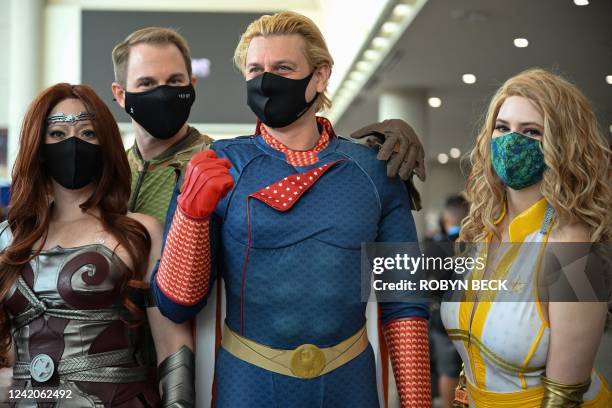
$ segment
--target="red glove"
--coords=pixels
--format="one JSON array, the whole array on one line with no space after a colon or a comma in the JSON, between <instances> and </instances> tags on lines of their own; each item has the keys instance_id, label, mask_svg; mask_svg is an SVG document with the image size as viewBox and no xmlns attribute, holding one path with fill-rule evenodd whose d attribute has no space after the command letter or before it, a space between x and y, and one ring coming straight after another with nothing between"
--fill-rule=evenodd
<instances>
[{"instance_id":1,"label":"red glove","mask_svg":"<svg viewBox=\"0 0 612 408\"><path fill-rule=\"evenodd\" d=\"M233 186L233 179L229 172L231 165L227 159L219 159L213 150L206 150L193 156L186 168L185 177L180 194L177 200L179 206L185 215L194 218L208 218L213 212L217 204L227 193Z\"/></svg>"},{"instance_id":2,"label":"red glove","mask_svg":"<svg viewBox=\"0 0 612 408\"><path fill-rule=\"evenodd\" d=\"M233 179L229 173L230 163L227 159L219 159L211 149L195 155L187 165L182 191L177 200L179 208L175 211L172 223L166 239L165 246L156 277L158 287L168 299L177 304L188 306L196 304L208 294L210 287L211 258L209 236L209 217L213 212L219 200L224 197L233 185Z\"/></svg>"},{"instance_id":3,"label":"red glove","mask_svg":"<svg viewBox=\"0 0 612 408\"><path fill-rule=\"evenodd\" d=\"M384 333L392 364L402 408L427 408L432 407L430 377L428 331L428 324L425 318L402 318L388 322L384 328Z\"/></svg>"}]
</instances>

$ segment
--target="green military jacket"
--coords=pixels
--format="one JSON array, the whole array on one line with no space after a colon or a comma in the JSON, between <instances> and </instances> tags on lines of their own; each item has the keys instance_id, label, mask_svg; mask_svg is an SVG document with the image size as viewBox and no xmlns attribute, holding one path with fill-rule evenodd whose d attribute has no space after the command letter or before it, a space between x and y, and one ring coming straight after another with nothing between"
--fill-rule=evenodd
<instances>
[{"instance_id":1,"label":"green military jacket","mask_svg":"<svg viewBox=\"0 0 612 408\"><path fill-rule=\"evenodd\" d=\"M129 211L143 213L153 216L164 224L171 197L177 181L181 176L184 168L193 155L208 148L213 141L209 136L202 134L195 128L189 127L187 135L158 156L148 161L143 160L136 143L127 151L128 158L131 170L131 195L129 203Z\"/></svg>"}]
</instances>

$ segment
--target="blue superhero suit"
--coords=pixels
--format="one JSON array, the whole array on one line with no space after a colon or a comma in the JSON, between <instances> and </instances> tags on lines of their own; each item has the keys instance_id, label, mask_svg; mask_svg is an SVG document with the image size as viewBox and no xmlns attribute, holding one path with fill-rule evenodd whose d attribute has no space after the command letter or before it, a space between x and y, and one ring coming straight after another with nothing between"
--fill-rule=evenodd
<instances>
[{"instance_id":1,"label":"blue superhero suit","mask_svg":"<svg viewBox=\"0 0 612 408\"><path fill-rule=\"evenodd\" d=\"M332 137L327 147L318 153L318 163L309 166L297 167L288 164L283 153L267 145L260 134L215 142L212 147L219 157L226 158L232 163L230 172L234 180L234 188L217 206L213 221L219 225L218 236L213 239L213 260L225 283L227 310L226 323L232 330L253 341L278 349L290 349L308 343L323 347L334 346L352 335L365 325L365 303L361 299L360 251L362 242L416 242L417 238L406 187L400 179L386 177L386 162L377 160L375 151L340 138ZM378 407L375 366L371 346L362 353L334 371L312 379L300 379L272 372L243 361L221 348L216 363L216 404L222 407ZM326 164L334 164L286 211L278 211L252 195L292 175L306 173ZM153 276L152 287L161 313L175 321L184 321L195 316L205 303L204 299L194 306L188 307L174 303L160 291ZM383 323L407 317L428 318L426 303L380 303ZM174 198L167 220L171 221L176 202Z\"/></svg>"}]
</instances>

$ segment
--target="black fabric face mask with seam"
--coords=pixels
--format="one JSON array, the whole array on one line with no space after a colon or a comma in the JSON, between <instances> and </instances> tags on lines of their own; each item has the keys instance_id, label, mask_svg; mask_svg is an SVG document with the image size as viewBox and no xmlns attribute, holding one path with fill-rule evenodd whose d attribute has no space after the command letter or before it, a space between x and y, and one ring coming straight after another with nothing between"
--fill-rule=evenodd
<instances>
[{"instance_id":1,"label":"black fabric face mask with seam","mask_svg":"<svg viewBox=\"0 0 612 408\"><path fill-rule=\"evenodd\" d=\"M247 86L247 104L258 118L266 125L272 128L281 128L289 125L294 122L306 112L315 102L319 94L317 93L311 101L307 102L305 99L305 93L308 85L314 74L314 70L310 75L302 79L292 79L266 72L246 82Z\"/></svg>"},{"instance_id":2,"label":"black fabric face mask with seam","mask_svg":"<svg viewBox=\"0 0 612 408\"><path fill-rule=\"evenodd\" d=\"M125 91L125 111L152 136L159 139L168 139L174 136L181 128L186 123L189 116L191 107L195 100L195 91L192 84L185 86L178 86L162 85L148 91L135 93Z\"/></svg>"},{"instance_id":3,"label":"black fabric face mask with seam","mask_svg":"<svg viewBox=\"0 0 612 408\"><path fill-rule=\"evenodd\" d=\"M71 137L58 143L44 144L42 147L42 155L45 169L52 178L65 188L70 189L80 189L99 178L102 173L103 163L102 150L100 145L87 142L77 137Z\"/></svg>"}]
</instances>

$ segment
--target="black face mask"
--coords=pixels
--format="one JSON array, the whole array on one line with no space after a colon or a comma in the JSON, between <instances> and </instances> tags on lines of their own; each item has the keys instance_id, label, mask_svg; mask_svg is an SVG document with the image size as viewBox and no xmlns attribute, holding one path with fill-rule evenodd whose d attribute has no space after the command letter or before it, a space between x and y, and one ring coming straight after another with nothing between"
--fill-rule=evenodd
<instances>
[{"instance_id":1,"label":"black face mask","mask_svg":"<svg viewBox=\"0 0 612 408\"><path fill-rule=\"evenodd\" d=\"M195 100L195 91L192 85L190 84L186 86L176 86L162 85L148 91L137 93L125 92L125 111L152 136L159 139L168 139L175 135L186 122L189 116L191 107Z\"/></svg>"},{"instance_id":2,"label":"black face mask","mask_svg":"<svg viewBox=\"0 0 612 408\"><path fill-rule=\"evenodd\" d=\"M42 154L46 171L51 175L54 180L67 189L79 189L84 187L100 177L103 168L102 151L100 145L89 143L77 137L71 137L60 142L51 144L44 144L42 147Z\"/></svg>"},{"instance_id":3,"label":"black face mask","mask_svg":"<svg viewBox=\"0 0 612 408\"><path fill-rule=\"evenodd\" d=\"M279 128L287 126L294 122L300 117L314 104L319 94L317 93L313 99L308 103L305 99L305 93L308 85L315 71L303 79L291 79L266 72L246 82L247 86L247 104L259 119L266 125L272 128Z\"/></svg>"}]
</instances>

